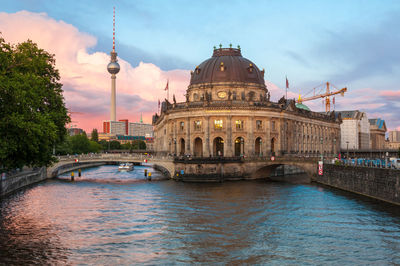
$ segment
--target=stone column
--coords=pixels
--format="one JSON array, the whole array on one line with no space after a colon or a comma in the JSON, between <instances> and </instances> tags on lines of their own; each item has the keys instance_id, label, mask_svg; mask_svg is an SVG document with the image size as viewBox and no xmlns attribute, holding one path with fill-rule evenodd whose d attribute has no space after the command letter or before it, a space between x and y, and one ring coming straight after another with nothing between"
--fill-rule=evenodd
<instances>
[{"instance_id":1,"label":"stone column","mask_svg":"<svg viewBox=\"0 0 400 266\"><path fill-rule=\"evenodd\" d=\"M210 144L210 117L208 116L206 117L205 118L206 125L205 130L205 140L203 145L204 155L205 157L209 157L211 155Z\"/></svg>"},{"instance_id":2,"label":"stone column","mask_svg":"<svg viewBox=\"0 0 400 266\"><path fill-rule=\"evenodd\" d=\"M263 154L266 156L271 156L271 152L270 154L271 148L271 133L270 135L271 128L271 124L270 126L271 121L269 120L268 119L265 123L265 138L263 142L265 143L263 145L264 149Z\"/></svg>"},{"instance_id":3,"label":"stone column","mask_svg":"<svg viewBox=\"0 0 400 266\"><path fill-rule=\"evenodd\" d=\"M254 156L255 149L254 130L254 118L252 115L249 120L248 118L249 125L247 125L247 127L249 130L247 136L248 134L248 139L246 144L245 142L245 146L247 146L247 148L245 152L246 156Z\"/></svg>"},{"instance_id":4,"label":"stone column","mask_svg":"<svg viewBox=\"0 0 400 266\"><path fill-rule=\"evenodd\" d=\"M191 118L187 117L186 122L186 130L185 147L185 153L188 154L193 154L193 152L191 150L191 144L192 146L190 139L191 141L190 134L190 126L191 128L190 119Z\"/></svg>"},{"instance_id":5,"label":"stone column","mask_svg":"<svg viewBox=\"0 0 400 266\"><path fill-rule=\"evenodd\" d=\"M230 115L228 115L227 118L227 138L225 142L227 146L226 147L226 157L232 157L233 155L233 147L232 142L233 144L232 135L232 116Z\"/></svg>"}]
</instances>

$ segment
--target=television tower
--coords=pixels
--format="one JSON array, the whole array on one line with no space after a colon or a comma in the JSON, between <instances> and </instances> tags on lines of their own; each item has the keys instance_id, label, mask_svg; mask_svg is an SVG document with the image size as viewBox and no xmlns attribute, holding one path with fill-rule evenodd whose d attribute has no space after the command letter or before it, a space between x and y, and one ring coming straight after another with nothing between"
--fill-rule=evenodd
<instances>
[{"instance_id":1,"label":"television tower","mask_svg":"<svg viewBox=\"0 0 400 266\"><path fill-rule=\"evenodd\" d=\"M111 60L107 67L108 72L111 74L111 111L110 109L111 117L111 121L116 121L116 75L120 70L120 66L117 61L117 54L115 50L115 6L113 9L113 48L110 54L111 58Z\"/></svg>"}]
</instances>

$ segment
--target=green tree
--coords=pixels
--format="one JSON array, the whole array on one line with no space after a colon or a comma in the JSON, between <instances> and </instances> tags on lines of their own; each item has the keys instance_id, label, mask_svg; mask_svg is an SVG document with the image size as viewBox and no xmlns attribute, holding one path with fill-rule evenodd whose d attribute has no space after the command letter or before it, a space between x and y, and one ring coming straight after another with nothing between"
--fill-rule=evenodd
<instances>
[{"instance_id":1,"label":"green tree","mask_svg":"<svg viewBox=\"0 0 400 266\"><path fill-rule=\"evenodd\" d=\"M98 132L96 128L95 127L92 131L91 136L91 140L97 142L98 142Z\"/></svg>"},{"instance_id":2,"label":"green tree","mask_svg":"<svg viewBox=\"0 0 400 266\"><path fill-rule=\"evenodd\" d=\"M92 152L96 153L101 151L102 149L102 145L100 145L100 144L96 142L91 140L90 143L90 152Z\"/></svg>"},{"instance_id":3,"label":"green tree","mask_svg":"<svg viewBox=\"0 0 400 266\"><path fill-rule=\"evenodd\" d=\"M116 150L121 149L121 145L120 142L119 142L115 140L114 140L109 143L110 145L110 149L112 150Z\"/></svg>"},{"instance_id":4,"label":"green tree","mask_svg":"<svg viewBox=\"0 0 400 266\"><path fill-rule=\"evenodd\" d=\"M147 149L146 148L146 143L142 140L134 140L132 143L132 148L136 150L138 149L143 150Z\"/></svg>"},{"instance_id":5,"label":"green tree","mask_svg":"<svg viewBox=\"0 0 400 266\"><path fill-rule=\"evenodd\" d=\"M11 45L0 37L0 169L11 169L21 167L25 165L32 166L39 166L48 165L56 160L52 155L53 147L62 142L66 135L65 124L70 121L64 101L59 73L55 66L54 56L43 50L30 40L16 45Z\"/></svg>"},{"instance_id":6,"label":"green tree","mask_svg":"<svg viewBox=\"0 0 400 266\"><path fill-rule=\"evenodd\" d=\"M109 145L107 141L106 140L102 140L98 143L102 146L102 150L108 150L109 148L109 146L107 145Z\"/></svg>"},{"instance_id":7,"label":"green tree","mask_svg":"<svg viewBox=\"0 0 400 266\"><path fill-rule=\"evenodd\" d=\"M79 154L86 153L90 152L90 142L86 135L84 134L78 134L80 135L75 135L71 137L70 138L71 147L73 155L74 154Z\"/></svg>"}]
</instances>

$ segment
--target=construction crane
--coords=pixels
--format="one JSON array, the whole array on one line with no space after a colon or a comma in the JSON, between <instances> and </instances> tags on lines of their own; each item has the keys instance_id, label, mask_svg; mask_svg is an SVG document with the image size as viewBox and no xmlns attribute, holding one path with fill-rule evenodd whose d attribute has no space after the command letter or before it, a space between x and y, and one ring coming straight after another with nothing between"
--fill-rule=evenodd
<instances>
[{"instance_id":1,"label":"construction crane","mask_svg":"<svg viewBox=\"0 0 400 266\"><path fill-rule=\"evenodd\" d=\"M315 95L311 97L301 98L300 94L298 100L296 100L296 103L301 103L305 101L315 100L316 99L321 98L325 98L325 102L326 112L330 112L330 96L336 95L337 94L341 94L341 96L344 96L344 94L347 90L347 88L346 87L336 91L330 91L330 86L335 87L333 86L328 82L326 82L326 92L322 94Z\"/></svg>"}]
</instances>

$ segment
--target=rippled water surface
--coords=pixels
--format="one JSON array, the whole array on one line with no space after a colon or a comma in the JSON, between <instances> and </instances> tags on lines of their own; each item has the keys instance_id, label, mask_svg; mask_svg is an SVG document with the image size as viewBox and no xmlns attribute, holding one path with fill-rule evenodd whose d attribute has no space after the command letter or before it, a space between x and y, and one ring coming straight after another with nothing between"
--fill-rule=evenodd
<instances>
[{"instance_id":1,"label":"rippled water surface","mask_svg":"<svg viewBox=\"0 0 400 266\"><path fill-rule=\"evenodd\" d=\"M400 208L321 186L259 181L228 182L215 184L198 184L159 180L163 177L150 168L156 181L148 182L143 179L144 166L136 166L133 172L118 173L117 166L103 166L82 171L83 177L70 182L67 175L58 179L50 180L16 193L0 201L0 263L7 264L113 264L292 264L348 265L363 264L381 265L400 264Z\"/></svg>"}]
</instances>

